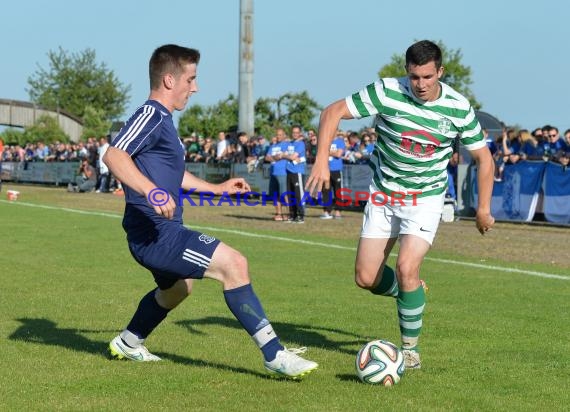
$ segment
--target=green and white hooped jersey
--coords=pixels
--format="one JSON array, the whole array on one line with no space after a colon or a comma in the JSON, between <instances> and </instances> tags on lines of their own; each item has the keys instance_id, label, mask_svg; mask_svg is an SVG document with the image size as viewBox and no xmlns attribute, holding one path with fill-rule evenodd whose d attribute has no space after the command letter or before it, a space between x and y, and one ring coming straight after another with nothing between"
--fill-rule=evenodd
<instances>
[{"instance_id":1,"label":"green and white hooped jersey","mask_svg":"<svg viewBox=\"0 0 570 412\"><path fill-rule=\"evenodd\" d=\"M384 192L389 195L394 192L421 192L417 197L441 195L447 187L447 165L452 154L455 136L459 136L461 143L469 150L475 150L486 146L480 125L468 100L447 85L441 82L441 96L435 101L425 102L414 96L408 77L380 79L345 99L353 118L376 116L375 127L378 137L370 162L372 173L371 190Z\"/></svg>"}]
</instances>

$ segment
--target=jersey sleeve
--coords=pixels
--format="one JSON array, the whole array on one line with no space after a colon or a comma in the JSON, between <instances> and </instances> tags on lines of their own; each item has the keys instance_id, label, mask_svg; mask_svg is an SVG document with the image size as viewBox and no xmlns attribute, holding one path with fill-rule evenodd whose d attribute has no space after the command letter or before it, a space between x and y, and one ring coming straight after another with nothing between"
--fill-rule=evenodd
<instances>
[{"instance_id":1,"label":"jersey sleeve","mask_svg":"<svg viewBox=\"0 0 570 412\"><path fill-rule=\"evenodd\" d=\"M152 147L155 142L158 135L157 131L160 130L162 119L160 112L150 105L142 105L131 117L113 140L111 146L125 151L132 157L148 148Z\"/></svg>"},{"instance_id":2,"label":"jersey sleeve","mask_svg":"<svg viewBox=\"0 0 570 412\"><path fill-rule=\"evenodd\" d=\"M385 94L384 91L384 82L380 79L375 82L370 84L363 89L345 98L346 103L352 116L356 119L358 119L375 115L381 112L384 106L382 105L381 100Z\"/></svg>"},{"instance_id":3,"label":"jersey sleeve","mask_svg":"<svg viewBox=\"0 0 570 412\"><path fill-rule=\"evenodd\" d=\"M469 107L469 110L465 120L464 124L458 126L460 141L469 151L477 150L481 148L486 146L487 144L482 132L482 129L472 107Z\"/></svg>"}]
</instances>

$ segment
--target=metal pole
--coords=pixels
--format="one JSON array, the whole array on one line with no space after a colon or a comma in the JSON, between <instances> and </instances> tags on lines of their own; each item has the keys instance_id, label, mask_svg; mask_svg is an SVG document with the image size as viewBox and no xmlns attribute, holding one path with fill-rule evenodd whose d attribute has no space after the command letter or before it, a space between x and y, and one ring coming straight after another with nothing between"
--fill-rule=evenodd
<instances>
[{"instance_id":1,"label":"metal pole","mask_svg":"<svg viewBox=\"0 0 570 412\"><path fill-rule=\"evenodd\" d=\"M254 133L254 112L253 89L253 0L240 0L240 33L239 56L239 64L238 115L238 131L244 131L251 137Z\"/></svg>"}]
</instances>

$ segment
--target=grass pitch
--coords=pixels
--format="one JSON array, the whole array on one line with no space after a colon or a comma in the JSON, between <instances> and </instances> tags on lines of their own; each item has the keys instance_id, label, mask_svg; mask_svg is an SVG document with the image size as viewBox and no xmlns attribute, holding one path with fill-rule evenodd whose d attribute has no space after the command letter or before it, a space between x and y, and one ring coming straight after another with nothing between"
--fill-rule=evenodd
<instances>
[{"instance_id":1,"label":"grass pitch","mask_svg":"<svg viewBox=\"0 0 570 412\"><path fill-rule=\"evenodd\" d=\"M0 272L2 276L0 311L0 410L147 410L238 411L261 410L283 411L470 410L569 410L570 253L568 247L569 229L500 224L488 235L481 238L471 221L442 224L432 250L424 262L422 276L430 286L421 339L422 370L406 372L400 383L391 389L361 384L354 374L354 358L361 345L370 340L381 338L400 343L394 299L376 297L355 287L352 280L354 254L362 215L348 212L342 221L320 221L316 209L310 210L305 225L291 225L271 221L272 207L186 207L184 223L217 236L248 256L254 286L277 333L287 346L309 346L307 357L320 363L320 368L300 382L271 379L265 373L259 351L226 308L219 284L210 280L196 282L192 296L171 314L146 342L150 350L163 358L164 362L145 364L109 360L106 353L108 341L127 324L141 296L154 287L151 275L135 263L128 252L120 218L124 199L110 195L66 193L64 189L4 185L4 191L12 188L22 192L17 202L0 201Z\"/></svg>"}]
</instances>

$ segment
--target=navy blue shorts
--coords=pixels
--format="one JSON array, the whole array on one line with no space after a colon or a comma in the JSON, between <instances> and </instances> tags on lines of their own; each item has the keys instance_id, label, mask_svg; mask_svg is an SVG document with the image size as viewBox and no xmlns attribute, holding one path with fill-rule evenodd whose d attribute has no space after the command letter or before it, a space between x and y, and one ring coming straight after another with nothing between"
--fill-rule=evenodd
<instances>
[{"instance_id":1,"label":"navy blue shorts","mask_svg":"<svg viewBox=\"0 0 570 412\"><path fill-rule=\"evenodd\" d=\"M277 196L277 200L287 189L286 182L286 175L281 176L277 176L271 175L269 182L269 188L268 188L270 196Z\"/></svg>"},{"instance_id":2,"label":"navy blue shorts","mask_svg":"<svg viewBox=\"0 0 570 412\"><path fill-rule=\"evenodd\" d=\"M145 242L129 242L129 249L136 261L152 272L156 283L160 289L168 289L173 286L175 282L181 279L201 279L209 266L212 256L220 241L214 237L176 225L172 226Z\"/></svg>"}]
</instances>

